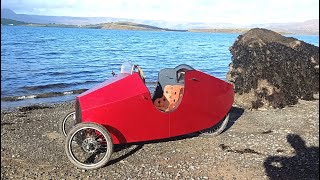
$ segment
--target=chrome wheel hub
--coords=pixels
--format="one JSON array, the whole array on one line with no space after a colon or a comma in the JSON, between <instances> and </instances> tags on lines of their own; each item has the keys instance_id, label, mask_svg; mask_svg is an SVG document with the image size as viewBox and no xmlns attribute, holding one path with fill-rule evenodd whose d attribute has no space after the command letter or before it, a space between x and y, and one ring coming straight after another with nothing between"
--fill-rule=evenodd
<instances>
[{"instance_id":1,"label":"chrome wheel hub","mask_svg":"<svg viewBox=\"0 0 320 180\"><path fill-rule=\"evenodd\" d=\"M98 143L95 139L95 138L90 137L85 139L84 140L82 143L82 148L85 152L89 153L93 153L94 152L99 148L99 144Z\"/></svg>"}]
</instances>

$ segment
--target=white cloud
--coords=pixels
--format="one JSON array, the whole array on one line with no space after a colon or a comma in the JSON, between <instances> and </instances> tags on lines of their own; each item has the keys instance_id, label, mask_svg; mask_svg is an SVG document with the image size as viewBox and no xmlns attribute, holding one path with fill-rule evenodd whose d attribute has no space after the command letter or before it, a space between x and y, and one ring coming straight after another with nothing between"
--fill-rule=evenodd
<instances>
[{"instance_id":1,"label":"white cloud","mask_svg":"<svg viewBox=\"0 0 320 180\"><path fill-rule=\"evenodd\" d=\"M10 8L18 13L52 15L79 16L85 17L88 16L131 18L136 19L161 20L177 22L199 22L214 23L218 22L223 23L246 24L258 23L285 22L302 21L319 18L319 0L268 0L270 1L262 0L192 0L185 1L181 0L93 0L30 0L26 1L20 0L7 0L1 2L2 7Z\"/></svg>"}]
</instances>

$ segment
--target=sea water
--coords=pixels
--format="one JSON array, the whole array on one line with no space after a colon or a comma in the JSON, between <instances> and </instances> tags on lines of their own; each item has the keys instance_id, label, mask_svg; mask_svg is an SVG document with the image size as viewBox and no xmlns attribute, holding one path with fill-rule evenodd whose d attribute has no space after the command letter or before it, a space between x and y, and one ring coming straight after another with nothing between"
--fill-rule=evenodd
<instances>
[{"instance_id":1,"label":"sea water","mask_svg":"<svg viewBox=\"0 0 320 180\"><path fill-rule=\"evenodd\" d=\"M229 65L231 61L231 56L229 49L239 34L213 33L169 32L120 30L110 30L75 28L61 28L10 26L1 26L1 104L2 109L10 107L23 106L38 103L53 103L73 100L77 94L72 93L80 89L88 89L112 77L112 72L119 73L122 62L130 61L140 66L145 73L147 86L152 93L156 84L159 70L165 68L173 68L180 64L187 64L197 69L221 79L225 80ZM312 44L319 46L318 36L302 35L288 35ZM10 101L3 101L9 97ZM40 96L45 98L34 98Z\"/></svg>"}]
</instances>

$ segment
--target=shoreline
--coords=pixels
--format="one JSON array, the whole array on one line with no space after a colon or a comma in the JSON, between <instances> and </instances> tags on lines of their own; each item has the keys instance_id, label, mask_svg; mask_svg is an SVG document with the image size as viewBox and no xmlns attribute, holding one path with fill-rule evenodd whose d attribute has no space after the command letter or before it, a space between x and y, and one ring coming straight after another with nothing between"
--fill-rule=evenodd
<instances>
[{"instance_id":1,"label":"shoreline","mask_svg":"<svg viewBox=\"0 0 320 180\"><path fill-rule=\"evenodd\" d=\"M25 109L35 110L39 109L50 108L54 108L60 106L66 106L73 105L74 103L74 99L70 100L68 100L56 102L51 102L53 103L47 102L37 103L24 105L9 107L1 107L1 113L9 113L19 111Z\"/></svg>"},{"instance_id":2,"label":"shoreline","mask_svg":"<svg viewBox=\"0 0 320 180\"><path fill-rule=\"evenodd\" d=\"M134 31L146 31L165 32L178 32L185 33L183 32L194 33L206 33L217 34L221 33L228 34L242 34L248 31L251 28L242 28L244 29L239 28L235 28L225 29L227 28L220 29L216 28L208 29L197 29L177 30L172 29L166 30L146 29L134 29L126 28L128 29L122 28L115 28L111 29L105 28L99 28L83 27L79 27L75 25L61 25L63 26L55 25L29 25L31 24L23 25L3 25L3 24L0 26L14 26L33 27L37 27L56 28L67 28L86 29L91 29L110 30L115 30ZM283 35L298 35L315 36L319 36L319 33L297 32L285 31L280 31L274 30L274 31Z\"/></svg>"}]
</instances>

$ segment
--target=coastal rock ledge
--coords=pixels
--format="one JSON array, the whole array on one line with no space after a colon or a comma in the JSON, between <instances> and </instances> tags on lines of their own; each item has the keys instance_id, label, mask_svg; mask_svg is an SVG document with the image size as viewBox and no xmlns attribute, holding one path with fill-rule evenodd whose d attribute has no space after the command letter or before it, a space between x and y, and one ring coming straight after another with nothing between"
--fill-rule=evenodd
<instances>
[{"instance_id":1,"label":"coastal rock ledge","mask_svg":"<svg viewBox=\"0 0 320 180\"><path fill-rule=\"evenodd\" d=\"M234 85L235 93L235 103L243 108L252 109L256 109L262 107L282 108L289 105L293 105L297 103L298 99L309 100L313 100L314 94L319 93L319 47L312 45L291 37L286 37L272 31L266 29L254 28L242 35L239 35L237 39L229 49L232 55L232 61L229 67L229 71L227 74L227 80Z\"/></svg>"}]
</instances>

